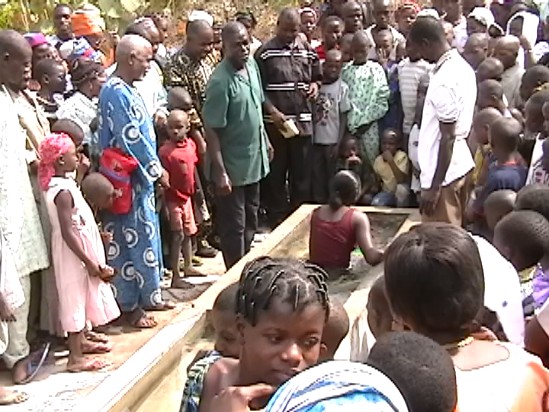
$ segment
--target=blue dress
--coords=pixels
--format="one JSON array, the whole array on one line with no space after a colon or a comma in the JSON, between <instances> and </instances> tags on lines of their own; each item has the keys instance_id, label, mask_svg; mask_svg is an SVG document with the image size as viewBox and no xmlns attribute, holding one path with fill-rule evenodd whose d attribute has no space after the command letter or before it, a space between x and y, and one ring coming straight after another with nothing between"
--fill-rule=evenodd
<instances>
[{"instance_id":1,"label":"blue dress","mask_svg":"<svg viewBox=\"0 0 549 412\"><path fill-rule=\"evenodd\" d=\"M139 308L147 308L162 303L160 288L161 258L161 244L158 217L156 213L155 202L154 183L161 176L162 168L156 153L156 144L152 120L147 113L143 100L136 90L121 79L113 75L103 87L99 99L99 143L102 150L109 147L116 147L135 158L139 164L131 177L133 200L130 212L124 215L107 213L103 216L104 230L113 233L113 240L109 245L107 256L109 264L120 271L113 281L116 299L123 312L129 312Z\"/></svg>"}]
</instances>

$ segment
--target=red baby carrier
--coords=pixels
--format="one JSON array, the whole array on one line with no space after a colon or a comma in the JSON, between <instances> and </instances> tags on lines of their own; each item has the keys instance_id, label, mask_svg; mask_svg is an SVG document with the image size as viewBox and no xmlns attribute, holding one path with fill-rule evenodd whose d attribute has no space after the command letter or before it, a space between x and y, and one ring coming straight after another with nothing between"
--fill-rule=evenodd
<instances>
[{"instance_id":1,"label":"red baby carrier","mask_svg":"<svg viewBox=\"0 0 549 412\"><path fill-rule=\"evenodd\" d=\"M138 165L137 161L132 157L126 154L117 148L106 148L101 154L99 162L99 171L113 184L115 191L115 197L110 212L117 214L127 214L131 210L132 202L132 196L131 175Z\"/></svg>"}]
</instances>

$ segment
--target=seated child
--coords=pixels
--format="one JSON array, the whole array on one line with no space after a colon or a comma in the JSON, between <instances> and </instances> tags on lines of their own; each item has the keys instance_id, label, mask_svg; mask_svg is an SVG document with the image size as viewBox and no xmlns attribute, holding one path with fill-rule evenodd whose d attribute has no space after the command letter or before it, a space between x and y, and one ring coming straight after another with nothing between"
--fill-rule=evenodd
<instances>
[{"instance_id":1,"label":"seated child","mask_svg":"<svg viewBox=\"0 0 549 412\"><path fill-rule=\"evenodd\" d=\"M420 77L417 89L417 94L415 110L414 122L410 131L407 145L409 158L412 166L411 190L412 190L418 198L421 191L420 182L420 171L418 159L418 145L424 104L426 95L430 80L430 75L427 73Z\"/></svg>"},{"instance_id":2,"label":"seated child","mask_svg":"<svg viewBox=\"0 0 549 412\"><path fill-rule=\"evenodd\" d=\"M381 141L382 154L377 157L374 163L373 168L376 174L382 183L382 191L374 196L371 205L373 206L406 207L409 202L409 196L410 192L409 183L410 179L409 172L409 161L406 153L400 149L401 143L399 133L393 129L386 129L383 133Z\"/></svg>"},{"instance_id":3,"label":"seated child","mask_svg":"<svg viewBox=\"0 0 549 412\"><path fill-rule=\"evenodd\" d=\"M477 148L474 157L475 167L473 171L473 183L477 186L483 186L486 180L486 176L489 166L494 162L490 144L490 130L493 123L503 116L497 109L488 106L487 108L481 109L475 114L473 121L473 132Z\"/></svg>"},{"instance_id":4,"label":"seated child","mask_svg":"<svg viewBox=\"0 0 549 412\"><path fill-rule=\"evenodd\" d=\"M226 388L233 386L252 385L258 383L264 383L277 388L300 372L314 365L318 362L323 331L329 316L329 300L325 281L326 273L317 266L295 260L260 257L246 264L239 282L237 297L237 328L240 334L241 344L239 359L222 358L213 364L207 372L200 398L200 410L210 411L213 398ZM250 409L262 409L269 399L257 399L250 405Z\"/></svg>"},{"instance_id":5,"label":"seated child","mask_svg":"<svg viewBox=\"0 0 549 412\"><path fill-rule=\"evenodd\" d=\"M367 304L367 319L369 328L373 336L377 340L386 334L392 331L392 327L393 319L386 294L384 277L382 275L376 279L369 292Z\"/></svg>"},{"instance_id":6,"label":"seated child","mask_svg":"<svg viewBox=\"0 0 549 412\"><path fill-rule=\"evenodd\" d=\"M37 101L43 109L51 125L57 118L56 113L62 100L62 96L65 91L67 83L66 78L67 73L65 67L62 63L52 59L45 59L38 62L33 69L33 78L37 80L40 85L40 89L37 93L36 98Z\"/></svg>"},{"instance_id":7,"label":"seated child","mask_svg":"<svg viewBox=\"0 0 549 412\"><path fill-rule=\"evenodd\" d=\"M501 117L492 124L490 131L492 154L497 162L489 167L486 182L472 204L471 208L468 212L468 216L471 222L479 219L484 220L484 203L489 194L497 190L506 189L517 191L521 189L525 184L527 173L526 167L518 163L516 159L518 144L522 130L521 126L515 119Z\"/></svg>"},{"instance_id":8,"label":"seated child","mask_svg":"<svg viewBox=\"0 0 549 412\"><path fill-rule=\"evenodd\" d=\"M369 160L363 156L360 152L358 141L355 137L347 135L343 139L339 146L339 156L336 165L336 173L342 170L348 170L353 172L359 180L361 185L361 190L358 197L357 204L370 205L373 195L379 191L380 184Z\"/></svg>"},{"instance_id":9,"label":"seated child","mask_svg":"<svg viewBox=\"0 0 549 412\"><path fill-rule=\"evenodd\" d=\"M330 314L322 335L321 352L319 362L323 362L333 360L335 354L341 343L349 331L350 324L348 315L342 303L338 301L330 301Z\"/></svg>"},{"instance_id":10,"label":"seated child","mask_svg":"<svg viewBox=\"0 0 549 412\"><path fill-rule=\"evenodd\" d=\"M187 113L182 110L172 110L167 121L167 129L169 140L160 148L159 157L164 168L170 174L170 186L166 191L166 200L172 235L170 254L171 260L171 267L173 272L172 287L186 288L190 286L181 278L179 270L179 252L183 250L184 264L184 276L190 276L199 274L192 266L192 237L197 231L191 197L195 190L195 170L199 154L203 154L206 149L206 144L203 139L194 139L187 135L189 128L189 121Z\"/></svg>"},{"instance_id":11,"label":"seated child","mask_svg":"<svg viewBox=\"0 0 549 412\"><path fill-rule=\"evenodd\" d=\"M538 265L542 263L549 251L549 222L539 213L529 210L518 210L507 215L496 225L493 242L503 256L510 261L518 272L522 272L536 266L533 278L527 278L521 279L521 291L523 295L523 310L526 316L532 316L535 310L540 308L547 299L548 294L547 283L542 269Z\"/></svg>"},{"instance_id":12,"label":"seated child","mask_svg":"<svg viewBox=\"0 0 549 412\"><path fill-rule=\"evenodd\" d=\"M387 295L397 324L432 338L446 349L452 358L456 372L458 395L457 409L461 411L480 411L497 410L526 411L534 410L539 411L549 389L549 372L541 364L540 360L518 346L508 343L476 339L472 334L480 329L477 318L482 309L485 291L484 284L483 264L475 240L460 227L444 223L428 223L419 225L395 239L387 248L384 268ZM495 395L486 396L487 392Z\"/></svg>"},{"instance_id":13,"label":"seated child","mask_svg":"<svg viewBox=\"0 0 549 412\"><path fill-rule=\"evenodd\" d=\"M413 332L393 332L382 337L374 344L366 362L383 373L394 382L403 396L410 411L437 412L455 412L457 404L457 393L456 374L452 360L446 349L427 337Z\"/></svg>"},{"instance_id":14,"label":"seated child","mask_svg":"<svg viewBox=\"0 0 549 412\"><path fill-rule=\"evenodd\" d=\"M390 93L385 73L380 65L376 62L367 60L367 54L372 45L364 31L358 31L353 37L352 45L353 63L343 67L342 78L348 85L350 91L349 95L352 107L348 117L348 131L358 138L362 155L369 160L371 165L379 154L379 144L378 121L388 112L388 101Z\"/></svg>"},{"instance_id":15,"label":"seated child","mask_svg":"<svg viewBox=\"0 0 549 412\"><path fill-rule=\"evenodd\" d=\"M341 171L336 174L332 182L329 203L316 209L312 212L309 245L309 261L328 270L340 271L349 268L351 253L358 243L364 257L370 265L377 265L383 258L383 252L374 247L371 236L369 218L363 213L357 212L350 206L354 204L360 191L360 183L356 176L350 171Z\"/></svg>"},{"instance_id":16,"label":"seated child","mask_svg":"<svg viewBox=\"0 0 549 412\"><path fill-rule=\"evenodd\" d=\"M328 16L323 22L321 28L322 42L315 50L321 63L323 63L326 58L326 53L330 50L334 49L339 48L340 40L343 34L344 26L343 20L337 16Z\"/></svg>"},{"instance_id":17,"label":"seated child","mask_svg":"<svg viewBox=\"0 0 549 412\"><path fill-rule=\"evenodd\" d=\"M192 362L187 371L187 379L185 383L181 405L181 411L194 412L198 412L199 405L205 376L209 369L215 362L223 357L232 358L238 358L240 350L240 346L238 340L238 333L236 329L236 295L238 288L238 282L228 286L221 291L216 298L213 305L211 315L212 322L215 335L215 343L214 350L210 351L200 351Z\"/></svg>"},{"instance_id":18,"label":"seated child","mask_svg":"<svg viewBox=\"0 0 549 412\"><path fill-rule=\"evenodd\" d=\"M489 234L489 240L492 239L495 227L502 218L514 210L516 197L516 192L512 190L504 189L500 190L497 190L488 195L484 203L484 211Z\"/></svg>"},{"instance_id":19,"label":"seated child","mask_svg":"<svg viewBox=\"0 0 549 412\"><path fill-rule=\"evenodd\" d=\"M342 53L342 58L344 65L352 61L352 49L351 51L352 40L354 35L350 33L347 33L342 35L339 42L339 47Z\"/></svg>"},{"instance_id":20,"label":"seated child","mask_svg":"<svg viewBox=\"0 0 549 412\"><path fill-rule=\"evenodd\" d=\"M347 114L351 108L348 96L348 85L341 80L342 56L339 50L334 49L327 51L326 60L323 66L323 82L319 90L318 96L315 102L314 121L314 130L311 149L312 167L312 198L315 203L326 203L328 198L329 184L335 172L338 150L338 146L344 135L347 119Z\"/></svg>"}]
</instances>

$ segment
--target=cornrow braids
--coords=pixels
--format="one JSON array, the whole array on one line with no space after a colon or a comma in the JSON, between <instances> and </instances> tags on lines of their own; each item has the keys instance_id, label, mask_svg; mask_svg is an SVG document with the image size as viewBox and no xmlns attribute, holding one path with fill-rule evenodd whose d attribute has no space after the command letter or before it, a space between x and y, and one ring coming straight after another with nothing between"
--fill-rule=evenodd
<instances>
[{"instance_id":1,"label":"cornrow braids","mask_svg":"<svg viewBox=\"0 0 549 412\"><path fill-rule=\"evenodd\" d=\"M246 264L244 268L239 282L237 294L237 313L242 315L252 326L256 325L259 310L268 310L274 297L284 303L291 304L294 311L299 311L314 303L320 303L325 311L325 320L329 318L329 302L328 287L326 282L327 276L326 272L316 265L298 260L275 258L264 256L256 259Z\"/></svg>"}]
</instances>

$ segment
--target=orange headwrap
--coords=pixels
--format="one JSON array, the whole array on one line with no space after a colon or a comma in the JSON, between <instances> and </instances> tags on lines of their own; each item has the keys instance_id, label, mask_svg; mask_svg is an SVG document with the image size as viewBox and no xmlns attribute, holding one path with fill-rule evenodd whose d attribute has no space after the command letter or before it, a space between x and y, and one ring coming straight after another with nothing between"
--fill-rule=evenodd
<instances>
[{"instance_id":1,"label":"orange headwrap","mask_svg":"<svg viewBox=\"0 0 549 412\"><path fill-rule=\"evenodd\" d=\"M103 30L98 19L91 15L85 12L75 11L71 18L73 31L74 35L77 37L103 33Z\"/></svg>"}]
</instances>

